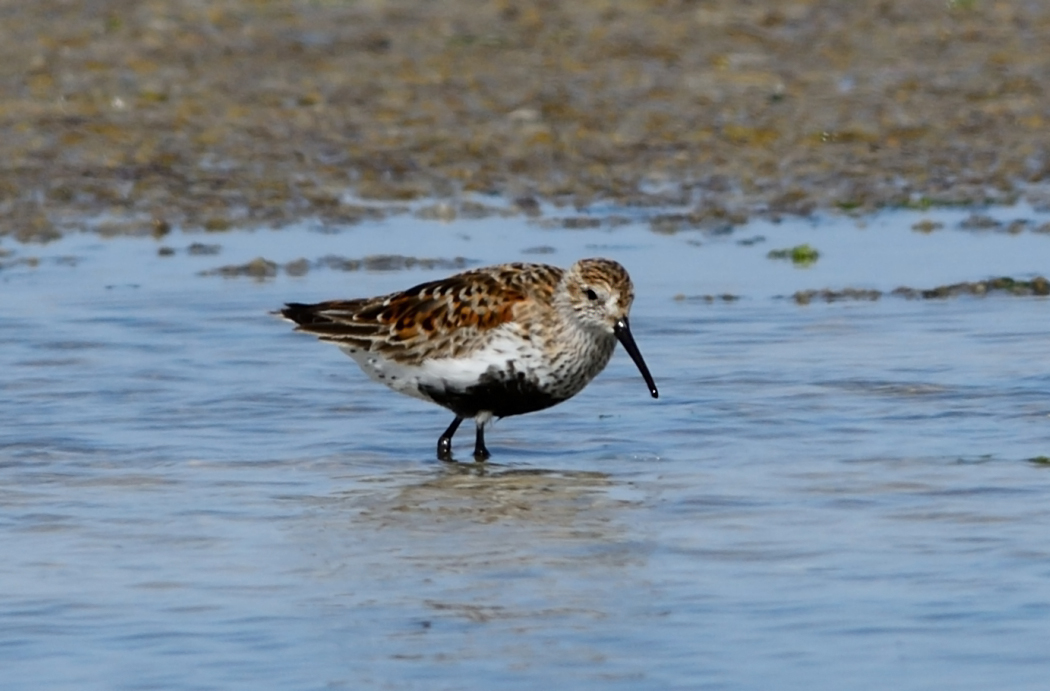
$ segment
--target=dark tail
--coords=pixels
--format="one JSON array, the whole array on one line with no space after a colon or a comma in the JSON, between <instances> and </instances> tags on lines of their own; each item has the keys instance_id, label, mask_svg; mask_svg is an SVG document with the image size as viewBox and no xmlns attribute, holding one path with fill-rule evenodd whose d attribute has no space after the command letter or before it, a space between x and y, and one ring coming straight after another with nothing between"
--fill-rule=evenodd
<instances>
[{"instance_id":1,"label":"dark tail","mask_svg":"<svg viewBox=\"0 0 1050 691\"><path fill-rule=\"evenodd\" d=\"M330 319L320 315L316 311L317 305L298 303L288 303L278 312L282 317L294 322L300 326L309 326L321 324L331 323Z\"/></svg>"}]
</instances>

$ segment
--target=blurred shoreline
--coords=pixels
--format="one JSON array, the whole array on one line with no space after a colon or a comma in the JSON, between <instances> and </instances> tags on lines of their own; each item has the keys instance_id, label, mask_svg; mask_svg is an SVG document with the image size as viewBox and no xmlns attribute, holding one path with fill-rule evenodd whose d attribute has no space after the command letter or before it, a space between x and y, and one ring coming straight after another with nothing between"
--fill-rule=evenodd
<instances>
[{"instance_id":1,"label":"blurred shoreline","mask_svg":"<svg viewBox=\"0 0 1050 691\"><path fill-rule=\"evenodd\" d=\"M755 215L807 214L823 208L862 212L884 207L1009 203L1024 195L1036 205L1049 205L1050 143L1045 136L1050 107L1045 75L1050 74L1050 6L1036 3L983 2L711 2L443 3L231 0L215 2L18 2L0 2L0 236L43 242L73 230L140 235L176 228L219 231L241 227L282 226L307 217L344 225L398 211L414 201L449 200L447 215L486 212L477 199L489 199L509 212L536 213L546 202L586 210L592 205L689 208L684 224L739 223Z\"/></svg>"}]
</instances>

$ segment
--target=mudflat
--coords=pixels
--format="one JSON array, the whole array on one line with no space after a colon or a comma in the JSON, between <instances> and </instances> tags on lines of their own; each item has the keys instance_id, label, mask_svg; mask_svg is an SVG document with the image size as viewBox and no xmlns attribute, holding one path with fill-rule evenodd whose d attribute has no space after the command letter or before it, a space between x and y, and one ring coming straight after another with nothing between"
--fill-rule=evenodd
<instances>
[{"instance_id":1,"label":"mudflat","mask_svg":"<svg viewBox=\"0 0 1050 691\"><path fill-rule=\"evenodd\" d=\"M1050 4L969 0L927 3L806 1L768 3L715 0L700 2L471 2L222 0L214 2L6 0L0 8L0 234L41 241L84 228L112 234L162 233L174 226L218 231L242 226L281 225L306 217L345 224L394 210L415 199L448 199L448 214L478 212L477 195L491 195L506 209L535 213L541 201L586 208L599 201L648 206L689 205L683 223L738 222L754 214L806 214L816 209L1008 202L1024 194L1043 204L1049 171Z\"/></svg>"}]
</instances>

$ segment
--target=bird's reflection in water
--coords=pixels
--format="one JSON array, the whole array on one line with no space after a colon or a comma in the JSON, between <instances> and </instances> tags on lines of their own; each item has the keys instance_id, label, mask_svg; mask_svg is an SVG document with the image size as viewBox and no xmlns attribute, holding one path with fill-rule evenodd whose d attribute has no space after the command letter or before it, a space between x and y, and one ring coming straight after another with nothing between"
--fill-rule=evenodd
<instances>
[{"instance_id":1,"label":"bird's reflection in water","mask_svg":"<svg viewBox=\"0 0 1050 691\"><path fill-rule=\"evenodd\" d=\"M578 534L582 526L608 526L617 512L627 507L628 503L610 498L609 491L614 482L605 473L508 467L490 463L444 463L439 471L417 481L399 484L396 491L371 494L355 491L352 501L361 512L357 518L385 528L399 527L422 529L453 523L487 524L497 522L529 523L550 528L563 528Z\"/></svg>"}]
</instances>

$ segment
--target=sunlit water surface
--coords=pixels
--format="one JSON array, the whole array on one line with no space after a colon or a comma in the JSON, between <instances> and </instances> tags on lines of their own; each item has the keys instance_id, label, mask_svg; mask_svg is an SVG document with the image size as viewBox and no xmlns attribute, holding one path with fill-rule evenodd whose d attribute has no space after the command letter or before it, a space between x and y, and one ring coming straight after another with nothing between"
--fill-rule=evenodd
<instances>
[{"instance_id":1,"label":"sunlit water surface","mask_svg":"<svg viewBox=\"0 0 1050 691\"><path fill-rule=\"evenodd\" d=\"M692 689L1045 689L1050 672L1050 467L1028 460L1050 452L1050 302L1033 296L797 304L783 297L799 289L926 287L999 275L1026 278L1049 271L1050 235L959 231L963 211L936 214L948 227L931 235L912 232L916 213L751 225L729 234L655 234L643 223L585 230L545 230L516 218L438 224L406 217L325 233L312 229L107 240L84 234L42 247L2 244L8 262L36 255L39 266L11 263L0 271L0 662L4 689ZM548 411L498 422L488 434L492 463L441 464L433 459L434 444L452 415L369 382L346 357L267 314L283 302L381 294L449 273L449 269L345 272L321 269L266 281L197 276L198 272L262 255L279 262L337 254L355 259L380 252L493 263L535 259L565 265L582 256L612 256L628 266L636 284L633 331L662 392L655 402L624 352L576 399ZM822 251L808 270L765 258L769 250L803 242ZM189 256L184 249L193 241L221 244L219 256ZM741 297L732 302L674 298L725 293ZM470 430L457 437L456 452L469 458ZM990 215L1035 217L1030 209L998 209ZM160 243L176 248L176 256L157 256Z\"/></svg>"}]
</instances>

